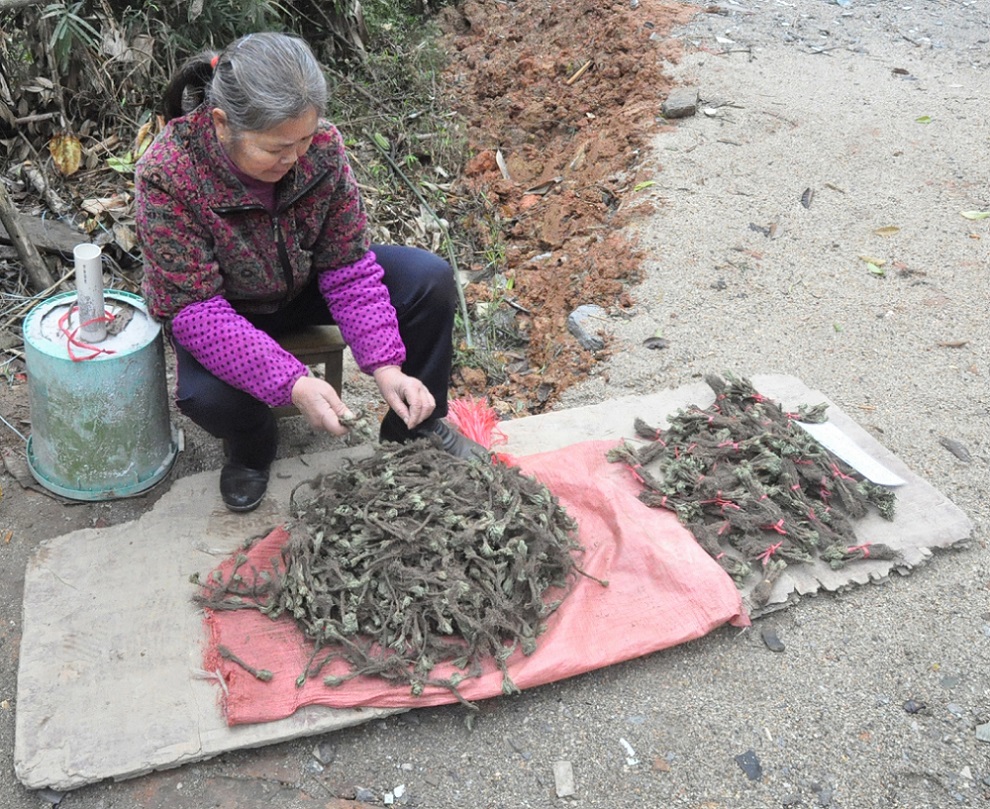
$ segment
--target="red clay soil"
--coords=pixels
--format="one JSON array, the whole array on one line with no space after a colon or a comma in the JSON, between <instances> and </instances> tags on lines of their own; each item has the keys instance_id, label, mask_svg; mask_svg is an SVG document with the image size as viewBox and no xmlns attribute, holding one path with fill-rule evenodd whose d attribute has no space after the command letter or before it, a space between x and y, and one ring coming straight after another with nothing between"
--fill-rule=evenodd
<instances>
[{"instance_id":1,"label":"red clay soil","mask_svg":"<svg viewBox=\"0 0 990 809\"><path fill-rule=\"evenodd\" d=\"M473 156L461 178L472 195L486 199L489 209L463 223L476 243L505 258L495 268L509 283L492 283L490 267L472 266L478 280L466 289L470 305L486 301L513 312L512 328L525 342L519 353L502 352L499 374L464 367L458 371L460 393L486 394L500 413L519 415L547 410L563 390L583 377L608 348L594 357L567 332L567 315L581 304L598 304L612 313L632 304L628 291L639 275L642 257L622 229L636 217L650 213L633 189L657 169L644 152L649 139L665 125L660 106L672 87L663 64L677 62L681 43L668 37L672 28L689 20L700 9L660 0L570 0L563 2L548 0L470 0L443 13L450 64L444 79L450 105L464 118Z\"/></svg>"}]
</instances>

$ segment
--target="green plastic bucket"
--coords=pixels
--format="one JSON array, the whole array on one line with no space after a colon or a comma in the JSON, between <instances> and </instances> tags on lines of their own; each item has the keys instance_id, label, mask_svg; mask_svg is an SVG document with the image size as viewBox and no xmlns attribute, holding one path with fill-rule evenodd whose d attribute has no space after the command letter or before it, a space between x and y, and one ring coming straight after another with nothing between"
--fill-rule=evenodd
<instances>
[{"instance_id":1,"label":"green plastic bucket","mask_svg":"<svg viewBox=\"0 0 990 809\"><path fill-rule=\"evenodd\" d=\"M31 418L31 434L27 446L27 461L32 474L44 487L67 498L86 501L101 501L131 496L147 490L168 475L178 451L177 435L170 422L165 377L164 347L160 327L148 314L141 297L128 292L107 290L104 295L107 310L118 315L118 331L96 345L100 352L71 344L66 332L79 327L76 292L60 294L34 307L25 318L23 329Z\"/></svg>"}]
</instances>

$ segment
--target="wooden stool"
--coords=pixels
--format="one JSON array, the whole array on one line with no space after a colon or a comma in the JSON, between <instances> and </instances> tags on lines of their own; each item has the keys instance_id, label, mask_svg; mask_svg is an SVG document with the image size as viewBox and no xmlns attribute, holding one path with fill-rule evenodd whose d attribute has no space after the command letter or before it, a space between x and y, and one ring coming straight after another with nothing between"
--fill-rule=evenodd
<instances>
[{"instance_id":1,"label":"wooden stool","mask_svg":"<svg viewBox=\"0 0 990 809\"><path fill-rule=\"evenodd\" d=\"M324 377L340 396L342 389L343 351L346 345L337 326L308 326L277 338L278 343L287 351L308 366L323 364L324 368ZM275 417L298 415L299 411L294 405L274 408Z\"/></svg>"}]
</instances>

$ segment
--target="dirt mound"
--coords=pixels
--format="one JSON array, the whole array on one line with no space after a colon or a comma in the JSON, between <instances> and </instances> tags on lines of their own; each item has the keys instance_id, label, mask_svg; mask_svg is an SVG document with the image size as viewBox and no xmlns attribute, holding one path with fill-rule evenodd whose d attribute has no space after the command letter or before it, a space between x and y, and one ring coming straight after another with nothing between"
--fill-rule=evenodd
<instances>
[{"instance_id":1,"label":"dirt mound","mask_svg":"<svg viewBox=\"0 0 990 809\"><path fill-rule=\"evenodd\" d=\"M560 392L588 373L596 358L567 333L567 315L581 304L597 304L611 311L629 306L628 285L638 279L641 256L621 230L635 217L650 213L650 206L638 198L637 185L646 179L645 141L665 124L659 110L672 85L662 69L680 56L680 42L669 38L669 31L699 12L697 8L648 0L611 3L589 0L564 3L474 0L446 10L443 19L451 61L444 82L452 107L464 118L473 155L461 179L471 194L487 201L487 207L466 219L469 236L493 258L489 266L470 267L475 280L467 289L469 301L494 325L478 337L478 348L496 355L483 371L462 369L459 381L468 392L486 392L502 413L540 412L553 404Z\"/></svg>"}]
</instances>

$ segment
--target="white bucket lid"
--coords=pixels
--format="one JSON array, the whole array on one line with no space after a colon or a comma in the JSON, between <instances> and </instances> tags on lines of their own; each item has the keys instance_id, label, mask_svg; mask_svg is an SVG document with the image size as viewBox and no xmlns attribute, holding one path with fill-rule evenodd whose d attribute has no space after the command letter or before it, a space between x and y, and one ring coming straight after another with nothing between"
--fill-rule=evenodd
<instances>
[{"instance_id":1,"label":"white bucket lid","mask_svg":"<svg viewBox=\"0 0 990 809\"><path fill-rule=\"evenodd\" d=\"M111 327L105 340L92 344L93 349L89 349L84 345L74 345L69 354L69 339L66 330L82 343L86 343L79 331L80 322L75 293L64 293L38 305L28 315L24 322L24 340L37 350L49 356L71 360L72 356L90 358L86 361L97 361L129 354L146 346L156 338L161 326L149 316L140 297L108 289L105 294L105 311L117 317L130 318L119 332L113 335ZM94 349L99 349L100 353L93 355Z\"/></svg>"}]
</instances>

